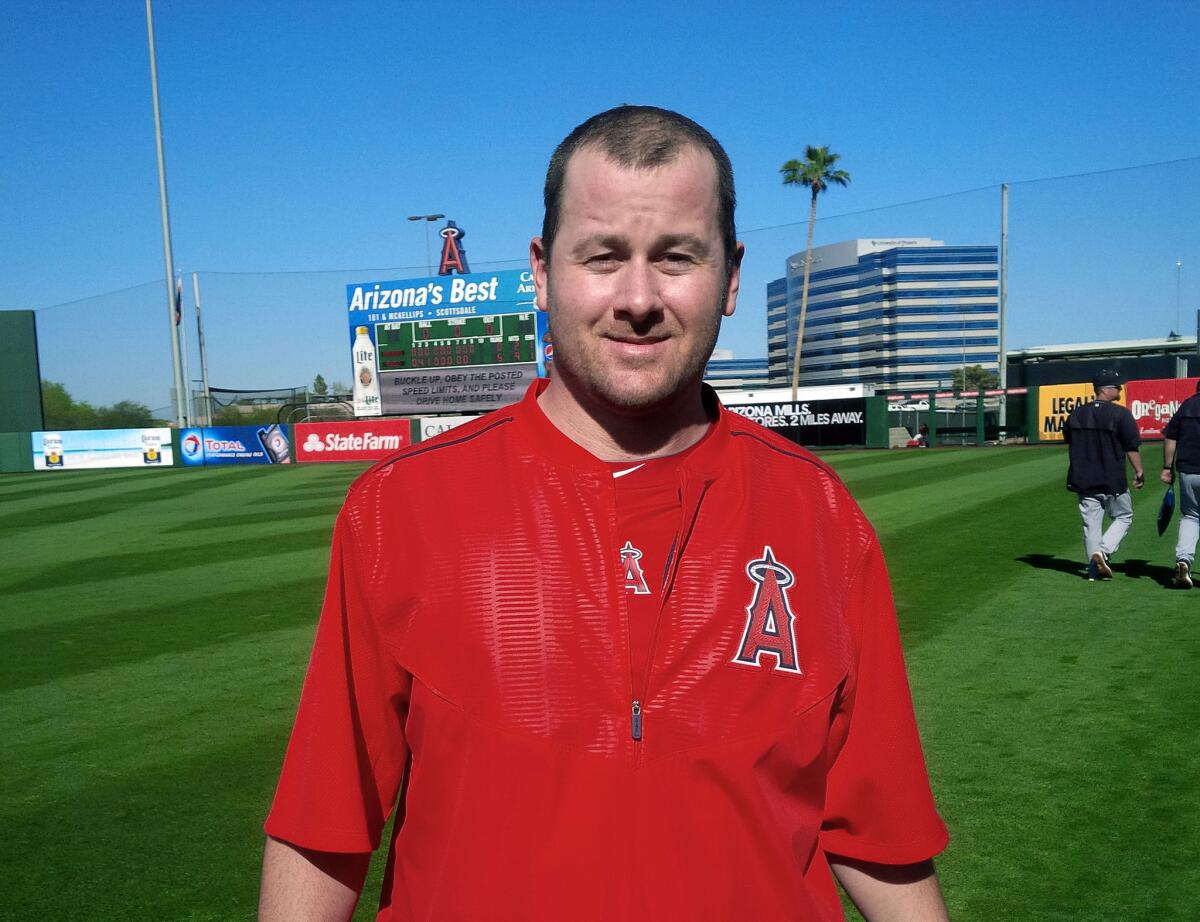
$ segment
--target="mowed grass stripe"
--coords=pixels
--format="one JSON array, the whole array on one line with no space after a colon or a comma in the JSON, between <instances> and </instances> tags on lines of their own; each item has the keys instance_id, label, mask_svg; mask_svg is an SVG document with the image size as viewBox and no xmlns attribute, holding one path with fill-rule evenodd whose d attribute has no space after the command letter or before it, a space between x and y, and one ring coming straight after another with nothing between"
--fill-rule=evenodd
<instances>
[{"instance_id":1,"label":"mowed grass stripe","mask_svg":"<svg viewBox=\"0 0 1200 922\"><path fill-rule=\"evenodd\" d=\"M20 908L24 918L59 918L57 902L65 891L88 899L70 917L126 919L180 918L178 906L193 906L198 918L251 918L262 842L261 827L277 775L312 636L312 624L302 628L228 641L220 650L194 650L0 697L0 715L24 714L19 723L0 716L7 750L17 771L0 779L0 812L6 832L0 852L5 867L28 869L21 874L4 875L3 905Z\"/></svg>"},{"instance_id":2,"label":"mowed grass stripe","mask_svg":"<svg viewBox=\"0 0 1200 922\"><path fill-rule=\"evenodd\" d=\"M329 555L327 547L274 555L249 568L244 560L192 560L188 567L141 575L132 588L127 578L80 585L52 586L16 594L0 594L0 650L10 632L47 625L57 624L69 631L72 622L158 602L165 620L179 610L202 612L210 609L209 596L222 593L242 594L241 610L253 611L255 594L275 585L324 574L327 570Z\"/></svg>"},{"instance_id":3,"label":"mowed grass stripe","mask_svg":"<svg viewBox=\"0 0 1200 922\"><path fill-rule=\"evenodd\" d=\"M936 792L952 833L952 846L942 865L947 890L961 901L955 919L1183 919L1200 901L1200 878L1180 874L1200 843L1195 784L1198 751L1191 730L1200 718L1193 671L1200 644L1195 596L1165 593L1128 579L1094 584L1048 569L1004 582L988 604L963 614L941 633L936 644L908 651L909 669ZM1173 840L1165 854L1157 847L1165 834Z\"/></svg>"},{"instance_id":4,"label":"mowed grass stripe","mask_svg":"<svg viewBox=\"0 0 1200 922\"><path fill-rule=\"evenodd\" d=\"M141 507L157 501L180 501L204 492L225 489L245 490L261 478L275 475L267 468L236 472L240 480L223 471L172 469L140 472L140 478L117 481L112 489L102 489L91 496L70 496L64 499L58 495L50 481L54 474L41 474L46 480L47 492L7 501L0 529L32 529L61 524L74 524L94 518Z\"/></svg>"},{"instance_id":5,"label":"mowed grass stripe","mask_svg":"<svg viewBox=\"0 0 1200 922\"><path fill-rule=\"evenodd\" d=\"M314 570L311 576L269 583L260 580L251 588L225 593L206 592L202 598L183 605L171 598L87 616L66 623L55 622L7 630L2 636L9 664L0 673L0 692L52 683L74 675L99 671L175 653L212 648L215 654L230 638L251 637L283 629L312 624L321 604L325 577Z\"/></svg>"},{"instance_id":6,"label":"mowed grass stripe","mask_svg":"<svg viewBox=\"0 0 1200 922\"><path fill-rule=\"evenodd\" d=\"M1065 503L1069 495L1062 483L1063 467L1054 452L1039 456L1001 455L992 468L968 477L925 478L915 475L876 482L876 489L863 490L861 497L851 485L851 491L859 500L875 528L882 533L921 526L936 527L937 522L948 517L968 518L983 530L989 523L982 510L1008 502L1015 506L1022 501L1014 496L1030 489L1054 489Z\"/></svg>"},{"instance_id":7,"label":"mowed grass stripe","mask_svg":"<svg viewBox=\"0 0 1200 922\"><path fill-rule=\"evenodd\" d=\"M1200 898L1190 866L1198 832L1196 696L1191 690L1200 627L1200 594L1165 590L1174 536L1156 537L1152 519L1162 488L1135 493L1135 525L1117 560L1118 578L1101 584L1081 579L1082 551L1073 497L1064 490L1065 451L1050 449L830 453L880 532L891 569L917 707L935 787L954 838L939 866L956 922L1001 919L1187 919ZM0 594L0 624L20 639L19 657L39 663L45 681L26 668L0 694L0 730L6 741L5 771L0 771L0 862L23 869L0 884L0 918L60 918L63 893L86 894L88 917L225 919L252 917L261 845L260 824L269 802L309 651L328 553L326 545L274 555L221 560L221 518L235 549L275 535L315 529L328 502L328 528L346 487L363 467L300 468L262 473L243 470L215 471L223 487L159 496L157 477L132 472L154 491L76 529L70 523L20 530L6 528L7 501L0 491L0 553L20 550L24 576L88 558L143 553L135 525L144 519L169 532L163 553L196 544L187 567ZM372 919L378 891L378 860L356 919ZM258 511L282 513L273 525L257 520ZM211 472L177 472L181 484ZM1144 454L1147 470L1158 469L1152 448ZM99 495L125 489L119 478ZM216 593L213 612L199 610Z\"/></svg>"},{"instance_id":8,"label":"mowed grass stripe","mask_svg":"<svg viewBox=\"0 0 1200 922\"><path fill-rule=\"evenodd\" d=\"M0 583L0 590L14 594L38 589L47 584L58 586L79 585L184 569L192 566L197 558L250 561L299 550L316 549L329 544L332 532L330 523L324 523L316 527L212 541L194 542L171 548L163 548L156 543L144 550L79 558L65 563L38 568L21 568L10 572Z\"/></svg>"},{"instance_id":9,"label":"mowed grass stripe","mask_svg":"<svg viewBox=\"0 0 1200 922\"><path fill-rule=\"evenodd\" d=\"M928 458L917 459L920 463L898 459L896 470L876 467L864 471L857 469L846 473L842 479L860 501L869 497L893 492L898 482L912 483L915 479L922 485L934 485L958 478L975 477L982 474L990 475L999 470L1009 471L1027 465L1037 468L1054 462L1049 459L1055 454L1053 449L1009 449L994 449L985 454L977 450L958 449L928 452ZM1059 472L1065 476L1065 469Z\"/></svg>"},{"instance_id":10,"label":"mowed grass stripe","mask_svg":"<svg viewBox=\"0 0 1200 922\"><path fill-rule=\"evenodd\" d=\"M15 770L0 778L0 816L18 817L63 797L73 798L100 779L135 778L140 772L184 759L200 758L210 749L238 739L251 739L265 733L286 738L295 707L316 624L312 623L267 633L227 637L219 646L175 652L90 673L71 676L40 686L6 691L0 697L0 723Z\"/></svg>"}]
</instances>

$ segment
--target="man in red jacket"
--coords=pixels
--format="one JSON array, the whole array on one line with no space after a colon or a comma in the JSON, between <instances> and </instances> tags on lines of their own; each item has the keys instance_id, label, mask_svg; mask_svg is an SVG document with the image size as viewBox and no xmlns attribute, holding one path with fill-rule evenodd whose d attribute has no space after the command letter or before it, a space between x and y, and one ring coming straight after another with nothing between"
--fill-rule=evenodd
<instances>
[{"instance_id":1,"label":"man in red jacket","mask_svg":"<svg viewBox=\"0 0 1200 922\"><path fill-rule=\"evenodd\" d=\"M743 248L734 235L734 188L728 156L705 129L672 111L626 105L591 118L563 140L549 164L543 234L530 243L534 281L555 347L554 371L516 404L397 454L356 480L337 522L329 584L293 735L270 816L260 909L262 920L347 919L388 815L396 812L379 920L833 920L842 918L835 876L871 922L947 918L930 859L947 843L930 794L912 710L887 578L876 536L837 477L809 453L722 408L701 379L723 318L735 310Z\"/></svg>"}]
</instances>

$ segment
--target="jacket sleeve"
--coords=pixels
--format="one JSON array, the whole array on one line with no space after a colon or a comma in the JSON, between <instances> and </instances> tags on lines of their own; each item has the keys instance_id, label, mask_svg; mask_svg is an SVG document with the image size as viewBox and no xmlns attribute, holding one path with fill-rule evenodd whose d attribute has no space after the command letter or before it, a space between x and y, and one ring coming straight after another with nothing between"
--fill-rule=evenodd
<instances>
[{"instance_id":1,"label":"jacket sleeve","mask_svg":"<svg viewBox=\"0 0 1200 922\"><path fill-rule=\"evenodd\" d=\"M857 661L834 719L842 724L845 742L835 756L828 774L821 843L826 852L860 860L886 864L910 864L927 859L944 850L949 837L934 805L912 705L890 587L882 553L874 537L849 590L848 614L857 651Z\"/></svg>"},{"instance_id":2,"label":"jacket sleeve","mask_svg":"<svg viewBox=\"0 0 1200 922\"><path fill-rule=\"evenodd\" d=\"M1136 421L1130 412L1126 411L1122 415L1120 423L1119 438L1124 451L1129 452L1138 449L1141 443L1140 433Z\"/></svg>"},{"instance_id":3,"label":"jacket sleeve","mask_svg":"<svg viewBox=\"0 0 1200 922\"><path fill-rule=\"evenodd\" d=\"M403 727L412 682L387 649L358 565L359 549L350 517L344 508L335 528L328 581L316 637L276 795L264 827L267 834L301 847L332 852L369 852L378 847L382 828L394 805L408 756Z\"/></svg>"}]
</instances>

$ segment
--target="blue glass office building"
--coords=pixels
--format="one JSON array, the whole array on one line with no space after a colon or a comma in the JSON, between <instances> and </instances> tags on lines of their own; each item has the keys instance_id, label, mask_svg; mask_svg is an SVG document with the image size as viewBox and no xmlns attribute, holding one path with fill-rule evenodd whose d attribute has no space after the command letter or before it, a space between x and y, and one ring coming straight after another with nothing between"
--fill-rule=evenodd
<instances>
[{"instance_id":1,"label":"blue glass office building","mask_svg":"<svg viewBox=\"0 0 1200 922\"><path fill-rule=\"evenodd\" d=\"M998 367L998 260L995 246L951 246L929 238L854 239L814 249L800 378L801 386L860 383L884 390L948 386L954 369L977 364L995 372ZM787 275L767 284L768 366L771 386L789 386L801 298L804 251L787 259Z\"/></svg>"}]
</instances>

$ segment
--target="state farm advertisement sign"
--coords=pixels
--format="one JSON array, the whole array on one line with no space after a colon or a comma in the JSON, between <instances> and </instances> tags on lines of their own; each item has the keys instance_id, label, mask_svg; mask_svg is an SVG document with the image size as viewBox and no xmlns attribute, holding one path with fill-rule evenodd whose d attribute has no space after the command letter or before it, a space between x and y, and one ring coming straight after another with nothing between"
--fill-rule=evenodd
<instances>
[{"instance_id":1,"label":"state farm advertisement sign","mask_svg":"<svg viewBox=\"0 0 1200 922\"><path fill-rule=\"evenodd\" d=\"M354 422L299 423L294 426L294 451L298 462L371 461L380 460L412 443L412 426L410 420L377 418Z\"/></svg>"},{"instance_id":2,"label":"state farm advertisement sign","mask_svg":"<svg viewBox=\"0 0 1200 922\"><path fill-rule=\"evenodd\" d=\"M1125 388L1125 404L1130 410L1137 423L1142 439L1162 439L1164 427L1184 400L1196 393L1197 378L1128 381Z\"/></svg>"}]
</instances>

